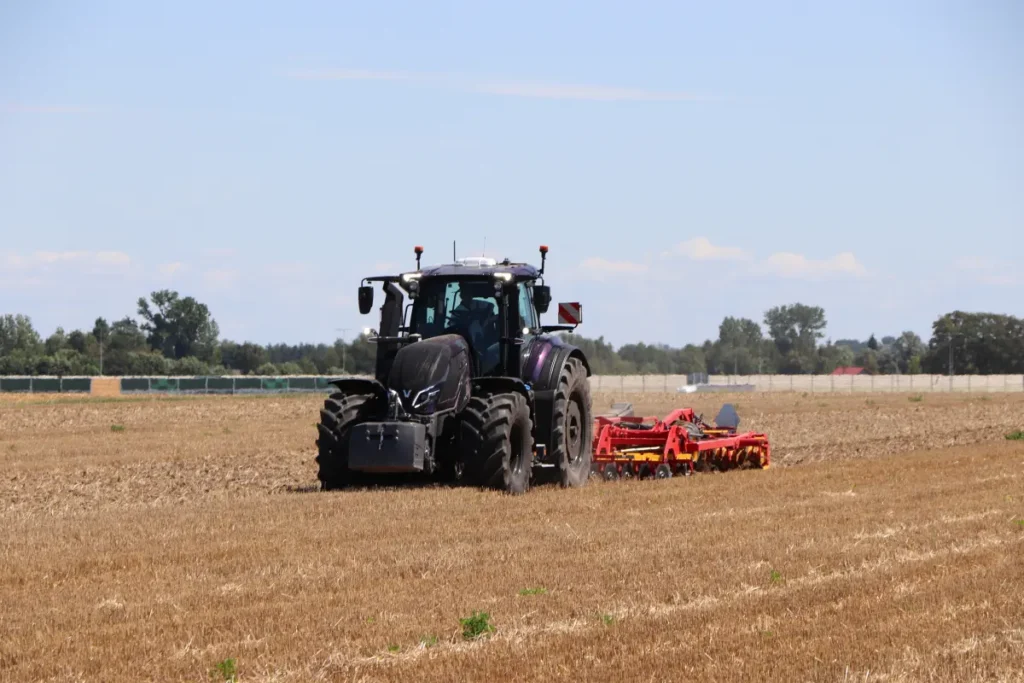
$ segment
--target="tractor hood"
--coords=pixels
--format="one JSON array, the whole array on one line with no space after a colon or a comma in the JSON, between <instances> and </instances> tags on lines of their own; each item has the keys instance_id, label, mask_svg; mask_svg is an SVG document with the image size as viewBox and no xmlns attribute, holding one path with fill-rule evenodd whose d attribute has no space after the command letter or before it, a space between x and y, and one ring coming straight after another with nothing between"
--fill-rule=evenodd
<instances>
[{"instance_id":1,"label":"tractor hood","mask_svg":"<svg viewBox=\"0 0 1024 683\"><path fill-rule=\"evenodd\" d=\"M465 340L459 335L450 334L431 338L410 344L400 349L394 359L387 382L388 388L396 391L404 409L413 414L428 415L441 411L452 410L461 411L469 399L471 370L469 348Z\"/></svg>"}]
</instances>

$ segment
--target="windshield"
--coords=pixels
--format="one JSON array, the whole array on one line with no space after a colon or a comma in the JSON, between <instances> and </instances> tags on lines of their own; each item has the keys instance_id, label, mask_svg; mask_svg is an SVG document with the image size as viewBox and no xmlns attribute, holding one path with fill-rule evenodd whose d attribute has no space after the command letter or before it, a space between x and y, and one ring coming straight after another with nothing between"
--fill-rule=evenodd
<instances>
[{"instance_id":1,"label":"windshield","mask_svg":"<svg viewBox=\"0 0 1024 683\"><path fill-rule=\"evenodd\" d=\"M490 323L497 327L498 305L493 283L489 281L434 281L427 279L421 282L419 294L413 303L412 317L409 330L426 338L453 332L466 332L474 321L485 327Z\"/></svg>"},{"instance_id":2,"label":"windshield","mask_svg":"<svg viewBox=\"0 0 1024 683\"><path fill-rule=\"evenodd\" d=\"M460 334L468 341L482 373L486 373L495 368L499 361L500 346L499 305L493 282L489 280L436 280L426 279L420 283L420 291L413 303L410 332L420 334L424 339L450 333Z\"/></svg>"}]
</instances>

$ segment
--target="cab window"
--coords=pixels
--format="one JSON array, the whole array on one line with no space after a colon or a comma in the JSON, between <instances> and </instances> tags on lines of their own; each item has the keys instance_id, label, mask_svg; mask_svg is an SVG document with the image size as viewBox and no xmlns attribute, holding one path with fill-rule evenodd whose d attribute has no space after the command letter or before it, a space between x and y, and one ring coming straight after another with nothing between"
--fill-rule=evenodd
<instances>
[{"instance_id":1,"label":"cab window","mask_svg":"<svg viewBox=\"0 0 1024 683\"><path fill-rule=\"evenodd\" d=\"M521 283L518 285L519 293L519 311L521 326L532 330L540 326L537 318L532 298L532 289L527 283Z\"/></svg>"}]
</instances>

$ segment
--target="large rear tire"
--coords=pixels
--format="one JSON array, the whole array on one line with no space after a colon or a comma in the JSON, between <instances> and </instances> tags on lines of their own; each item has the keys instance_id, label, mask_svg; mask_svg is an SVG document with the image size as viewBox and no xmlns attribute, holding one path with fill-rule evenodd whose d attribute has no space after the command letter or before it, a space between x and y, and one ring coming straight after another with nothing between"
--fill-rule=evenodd
<instances>
[{"instance_id":1,"label":"large rear tire","mask_svg":"<svg viewBox=\"0 0 1024 683\"><path fill-rule=\"evenodd\" d=\"M472 397L463 411L461 425L461 445L466 474L473 483L482 487L500 490L510 494L523 494L529 489L533 455L532 423L526 398L521 393L489 393Z\"/></svg>"},{"instance_id":2,"label":"large rear tire","mask_svg":"<svg viewBox=\"0 0 1024 683\"><path fill-rule=\"evenodd\" d=\"M592 463L593 420L592 415L592 402L586 369L578 358L570 358L561 370L553 403L552 432L550 451L557 470L560 483L564 487L581 487L588 481Z\"/></svg>"},{"instance_id":3,"label":"large rear tire","mask_svg":"<svg viewBox=\"0 0 1024 683\"><path fill-rule=\"evenodd\" d=\"M318 476L322 490L333 490L342 488L353 483L355 473L348 468L348 443L350 430L356 424L370 419L374 412L376 397L372 394L347 394L338 391L327 398L320 412L320 421L317 425L318 435L316 442L318 449L316 460L319 467Z\"/></svg>"}]
</instances>

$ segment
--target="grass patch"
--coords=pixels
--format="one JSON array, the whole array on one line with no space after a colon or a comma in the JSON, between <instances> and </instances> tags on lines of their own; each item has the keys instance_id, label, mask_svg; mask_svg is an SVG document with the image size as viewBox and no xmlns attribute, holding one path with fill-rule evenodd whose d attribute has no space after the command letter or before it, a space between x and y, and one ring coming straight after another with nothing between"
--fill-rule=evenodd
<instances>
[{"instance_id":1,"label":"grass patch","mask_svg":"<svg viewBox=\"0 0 1024 683\"><path fill-rule=\"evenodd\" d=\"M1005 438L1008 440L1017 441L1024 441L1024 430L1017 430L1007 434Z\"/></svg>"},{"instance_id":2,"label":"grass patch","mask_svg":"<svg viewBox=\"0 0 1024 683\"><path fill-rule=\"evenodd\" d=\"M423 636L420 640L420 645L426 648L432 647L438 644L439 640L436 635L429 635L427 636Z\"/></svg>"},{"instance_id":3,"label":"grass patch","mask_svg":"<svg viewBox=\"0 0 1024 683\"><path fill-rule=\"evenodd\" d=\"M222 661L216 664L213 674L215 678L219 678L227 683L236 683L237 679L237 674L236 659L230 658Z\"/></svg>"},{"instance_id":4,"label":"grass patch","mask_svg":"<svg viewBox=\"0 0 1024 683\"><path fill-rule=\"evenodd\" d=\"M459 619L463 629L462 634L464 639L469 640L473 640L481 638L497 630L490 622L490 615L486 612L475 612L469 617Z\"/></svg>"},{"instance_id":5,"label":"grass patch","mask_svg":"<svg viewBox=\"0 0 1024 683\"><path fill-rule=\"evenodd\" d=\"M612 625L615 621L615 617L613 615L605 613L600 616L603 625L608 626Z\"/></svg>"},{"instance_id":6,"label":"grass patch","mask_svg":"<svg viewBox=\"0 0 1024 683\"><path fill-rule=\"evenodd\" d=\"M547 594L547 589L542 587L535 588L526 588L519 591L519 596L542 595Z\"/></svg>"},{"instance_id":7,"label":"grass patch","mask_svg":"<svg viewBox=\"0 0 1024 683\"><path fill-rule=\"evenodd\" d=\"M110 428L111 432L118 433L124 432L126 428L122 425L116 424L114 424L110 426Z\"/></svg>"},{"instance_id":8,"label":"grass patch","mask_svg":"<svg viewBox=\"0 0 1024 683\"><path fill-rule=\"evenodd\" d=\"M781 584L784 580L782 574L777 570L773 569L770 573L769 579L771 583L776 584Z\"/></svg>"},{"instance_id":9,"label":"grass patch","mask_svg":"<svg viewBox=\"0 0 1024 683\"><path fill-rule=\"evenodd\" d=\"M924 398L923 394L917 394L912 396L908 397L908 401L916 403L923 402Z\"/></svg>"}]
</instances>

